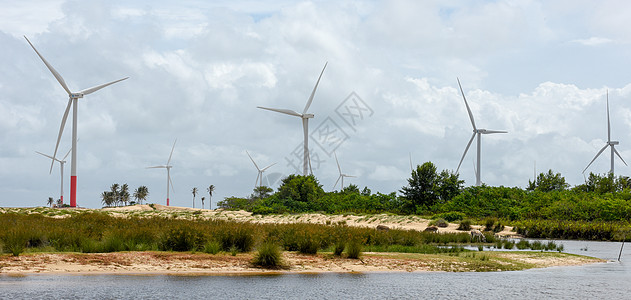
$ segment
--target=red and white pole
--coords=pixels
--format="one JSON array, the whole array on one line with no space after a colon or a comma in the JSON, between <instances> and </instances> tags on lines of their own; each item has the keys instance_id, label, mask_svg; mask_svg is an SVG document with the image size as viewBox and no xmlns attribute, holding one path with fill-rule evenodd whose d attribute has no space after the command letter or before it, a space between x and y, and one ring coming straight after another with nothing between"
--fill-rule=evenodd
<instances>
[{"instance_id":1,"label":"red and white pole","mask_svg":"<svg viewBox=\"0 0 631 300\"><path fill-rule=\"evenodd\" d=\"M70 203L70 207L76 207L77 185L77 121L78 109L77 107L78 101L77 97L72 99L73 103L72 105L73 107L73 116L72 139L72 144L71 167L71 180Z\"/></svg>"}]
</instances>

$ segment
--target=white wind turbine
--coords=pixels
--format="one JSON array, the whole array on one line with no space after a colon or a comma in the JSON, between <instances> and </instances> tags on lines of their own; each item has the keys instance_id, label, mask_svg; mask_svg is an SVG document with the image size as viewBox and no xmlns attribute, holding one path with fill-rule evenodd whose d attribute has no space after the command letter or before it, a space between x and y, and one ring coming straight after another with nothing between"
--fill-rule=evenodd
<instances>
[{"instance_id":1,"label":"white wind turbine","mask_svg":"<svg viewBox=\"0 0 631 300\"><path fill-rule=\"evenodd\" d=\"M312 102L317 88L320 80L325 69L328 63L327 62L322 70L320 75L308 100L306 104L302 113L287 109L281 109L261 107L260 106L256 107L259 108L277 112L299 117L302 119L303 130L304 134L303 153L303 175L307 177L308 171L309 162L308 139L308 123L309 119L315 116L312 114L308 114L307 112Z\"/></svg>"},{"instance_id":2,"label":"white wind turbine","mask_svg":"<svg viewBox=\"0 0 631 300\"><path fill-rule=\"evenodd\" d=\"M38 151L34 151L37 153L41 155L51 159L60 163L60 176L61 180L60 189L60 201L63 206L63 197L64 191L63 187L64 185L63 181L64 175L64 166L66 162L65 160L70 153L72 149L70 149L67 153L61 160L51 156L45 154Z\"/></svg>"},{"instance_id":3,"label":"white wind turbine","mask_svg":"<svg viewBox=\"0 0 631 300\"><path fill-rule=\"evenodd\" d=\"M54 69L25 36L25 38L33 49L45 64L46 66L68 94L69 96L69 100L64 114L62 120L53 156L55 158L71 105L73 109L72 146L71 167L71 182L70 207L76 207L77 175L77 128L78 106L78 99L82 98L86 95L90 94L108 86L126 79L130 77L124 78L76 92L71 92L61 75ZM54 160L51 163L50 173L52 171Z\"/></svg>"},{"instance_id":4,"label":"white wind turbine","mask_svg":"<svg viewBox=\"0 0 631 300\"><path fill-rule=\"evenodd\" d=\"M170 199L169 197L170 195L169 184L173 190L174 190L172 182L170 175L170 170L172 167L170 164L170 162L177 139L174 142L169 158L166 164L167 165L163 165L148 167L146 168L165 168L167 171L167 195L166 204L167 206L171 205L169 203Z\"/></svg>"},{"instance_id":5,"label":"white wind turbine","mask_svg":"<svg viewBox=\"0 0 631 300\"><path fill-rule=\"evenodd\" d=\"M352 178L357 176L349 175L342 173L341 168L339 163L335 151L334 154L336 161L339 173L339 176L333 188L334 190L337 184L340 180L341 178L341 189L342 191L344 186L343 185L345 176L346 177L350 177Z\"/></svg>"},{"instance_id":6,"label":"white wind turbine","mask_svg":"<svg viewBox=\"0 0 631 300\"><path fill-rule=\"evenodd\" d=\"M277 163L274 163L262 169L258 167L258 166L251 156L247 150L245 151L257 169L258 170L258 174L255 183L255 189L257 186L256 187L257 182L259 185L258 185L259 187L263 185L262 183L263 173L265 171L272 166L276 164Z\"/></svg>"},{"instance_id":7,"label":"white wind turbine","mask_svg":"<svg viewBox=\"0 0 631 300\"><path fill-rule=\"evenodd\" d=\"M474 168L476 175L476 186L480 186L481 184L480 170L481 166L481 135L484 134L507 133L507 131L503 131L482 129L477 128L471 111L460 83L459 79L457 78L460 90L462 94L467 110L473 129L473 134L467 145L465 149L462 157L457 168L456 173L458 173L461 164L465 157L470 146L473 141L473 139L477 137L477 167Z\"/></svg>"},{"instance_id":8,"label":"white wind turbine","mask_svg":"<svg viewBox=\"0 0 631 300\"><path fill-rule=\"evenodd\" d=\"M607 91L607 95L606 99L607 105L607 110L608 140L605 145L596 155L583 171L583 174L589 167L607 147L611 147L611 165L610 172L613 176L614 172L614 154L616 154L622 161L626 166L627 164L616 149L615 150L615 145L619 145L619 141L612 141L611 138L611 131L609 111L608 96L608 89Z\"/></svg>"}]
</instances>

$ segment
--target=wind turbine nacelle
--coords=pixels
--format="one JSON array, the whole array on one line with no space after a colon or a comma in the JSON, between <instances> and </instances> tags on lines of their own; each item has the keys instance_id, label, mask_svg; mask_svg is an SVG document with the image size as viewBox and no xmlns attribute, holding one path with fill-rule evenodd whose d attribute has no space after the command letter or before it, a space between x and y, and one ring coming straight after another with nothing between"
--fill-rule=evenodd
<instances>
[{"instance_id":1,"label":"wind turbine nacelle","mask_svg":"<svg viewBox=\"0 0 631 300\"><path fill-rule=\"evenodd\" d=\"M314 114L303 114L303 118L308 118L306 119L310 118L314 118Z\"/></svg>"},{"instance_id":2,"label":"wind turbine nacelle","mask_svg":"<svg viewBox=\"0 0 631 300\"><path fill-rule=\"evenodd\" d=\"M611 141L607 143L610 145L619 145L619 141Z\"/></svg>"},{"instance_id":3,"label":"wind turbine nacelle","mask_svg":"<svg viewBox=\"0 0 631 300\"><path fill-rule=\"evenodd\" d=\"M71 93L70 96L70 98L75 99L83 98L84 95L81 93Z\"/></svg>"}]
</instances>

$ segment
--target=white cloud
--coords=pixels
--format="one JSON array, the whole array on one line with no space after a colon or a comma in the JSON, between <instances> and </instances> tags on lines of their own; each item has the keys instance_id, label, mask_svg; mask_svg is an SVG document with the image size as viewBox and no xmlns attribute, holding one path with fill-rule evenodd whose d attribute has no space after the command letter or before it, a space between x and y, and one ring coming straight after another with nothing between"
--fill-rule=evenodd
<instances>
[{"instance_id":1,"label":"white cloud","mask_svg":"<svg viewBox=\"0 0 631 300\"><path fill-rule=\"evenodd\" d=\"M587 39L577 39L572 41L573 43L577 43L586 46L598 46L614 42L613 40L607 38L597 37L591 37Z\"/></svg>"},{"instance_id":2,"label":"white cloud","mask_svg":"<svg viewBox=\"0 0 631 300\"><path fill-rule=\"evenodd\" d=\"M178 137L172 172L175 188L171 201L176 205L190 205L190 188L217 185L215 201L227 196L250 195L256 173L244 150L249 149L262 164L278 162L270 171L279 176L295 172L286 159L302 140L300 119L258 110L256 106L284 107L301 111L325 62L329 62L310 110L317 116L309 122L312 130L330 116L349 136L336 150L346 172L361 176L351 182L386 194L400 189L408 176L408 152L416 162L434 161L440 169L456 169L472 129L456 80L459 76L479 128L508 130L509 134L485 136L482 143L482 180L490 185L524 186L530 178L535 159L539 170L553 169L564 174L573 185L582 181L581 172L606 138L605 92L609 90L613 134L624 158L631 157L629 127L631 123L631 84L624 75L631 63L624 7L607 21L599 17L617 7L611 4L568 3L531 1L458 2L396 1L357 2L353 1L277 2L228 1L212 2L191 0L175 3L158 1L122 2L111 1L23 3L4 5L0 17L0 129L0 192L9 199L24 198L24 205L41 205L58 191L58 178L48 175L47 161L34 158L34 150L52 153L67 96L21 36L25 32L71 86L81 88L127 76L131 78L81 99L79 107L80 141L79 151L80 205L98 207L98 194L114 182L149 186L152 201L160 203L165 195L165 174L144 167L166 162L173 140ZM352 128L334 110L353 91L375 112ZM327 190L338 177L335 161L312 141L311 150L320 152L322 165L315 173ZM467 184L473 184L472 147L460 170ZM590 169L600 173L608 170L608 158L599 158ZM60 149L69 147L71 127L68 123ZM631 169L621 165L615 169L626 175ZM0 199L0 206L13 204Z\"/></svg>"}]
</instances>

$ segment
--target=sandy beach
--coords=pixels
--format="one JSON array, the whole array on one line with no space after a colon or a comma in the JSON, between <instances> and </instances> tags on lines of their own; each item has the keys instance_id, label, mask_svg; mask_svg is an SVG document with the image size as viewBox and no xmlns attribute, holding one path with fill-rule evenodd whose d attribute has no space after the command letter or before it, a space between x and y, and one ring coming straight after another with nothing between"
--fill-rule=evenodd
<instances>
[{"instance_id":1,"label":"sandy beach","mask_svg":"<svg viewBox=\"0 0 631 300\"><path fill-rule=\"evenodd\" d=\"M598 259L559 253L541 252L518 253L502 252L469 253L458 256L401 253L364 253L360 260L335 257L330 254L305 255L292 252L284 252L283 257L286 267L281 269L264 269L252 266L250 262L254 254L249 253L232 256L228 254L217 254L161 252L119 252L113 253L85 254L81 253L43 253L27 254L16 257L6 255L0 256L0 274L8 275L31 274L161 274L200 275L226 275L280 273L366 272L420 272L445 271L456 272L479 271L500 271L561 266L569 266L603 262Z\"/></svg>"}]
</instances>

